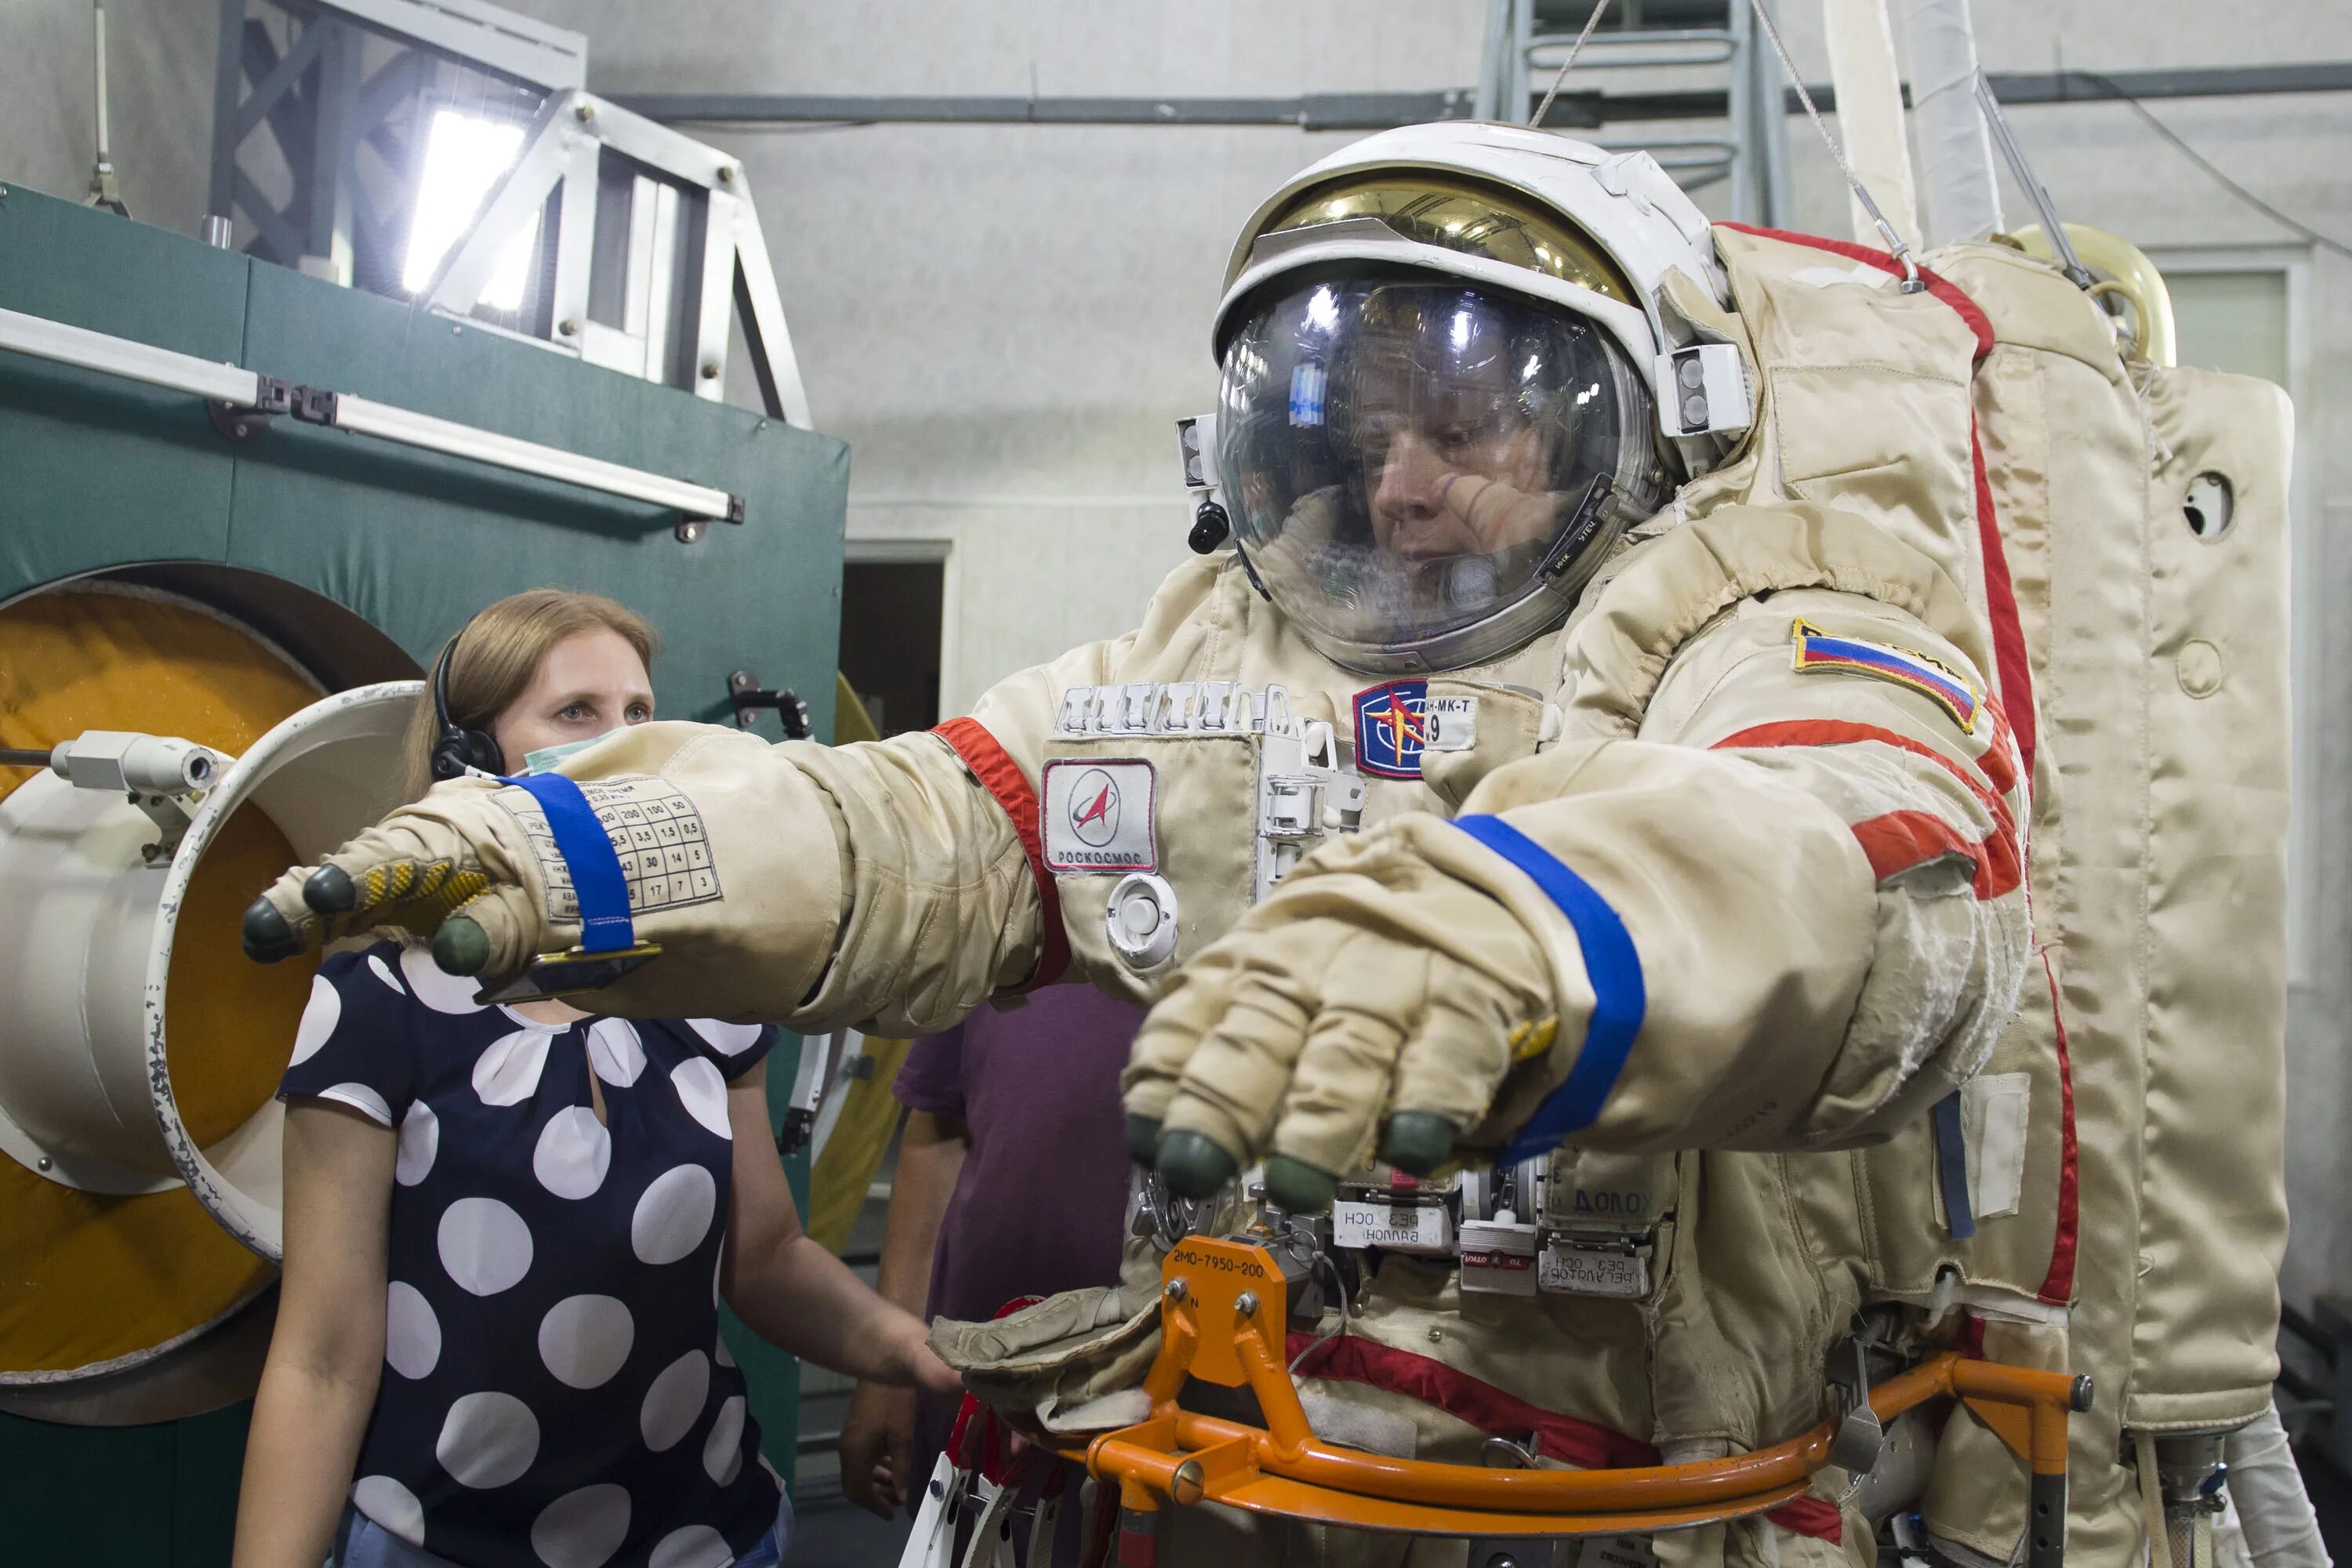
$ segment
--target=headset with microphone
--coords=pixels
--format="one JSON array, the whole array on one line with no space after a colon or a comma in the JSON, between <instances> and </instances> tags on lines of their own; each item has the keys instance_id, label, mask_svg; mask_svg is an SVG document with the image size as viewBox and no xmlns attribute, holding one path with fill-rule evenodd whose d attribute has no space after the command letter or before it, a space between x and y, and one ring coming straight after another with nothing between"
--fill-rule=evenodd
<instances>
[{"instance_id":1,"label":"headset with microphone","mask_svg":"<svg viewBox=\"0 0 2352 1568\"><path fill-rule=\"evenodd\" d=\"M488 732L457 726L452 716L448 698L448 672L457 647L473 623L469 620L444 648L434 673L433 692L438 732L431 754L431 775L436 782L464 777L472 770L495 775L504 773L503 750Z\"/></svg>"}]
</instances>

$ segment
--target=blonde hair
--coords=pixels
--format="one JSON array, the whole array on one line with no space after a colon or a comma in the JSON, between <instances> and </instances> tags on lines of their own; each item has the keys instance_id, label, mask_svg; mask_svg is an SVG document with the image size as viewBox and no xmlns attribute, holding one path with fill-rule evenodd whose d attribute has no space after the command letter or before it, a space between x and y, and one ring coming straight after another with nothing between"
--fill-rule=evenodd
<instances>
[{"instance_id":1,"label":"blonde hair","mask_svg":"<svg viewBox=\"0 0 2352 1568\"><path fill-rule=\"evenodd\" d=\"M444 647L427 671L427 686L415 705L404 746L407 799L417 799L433 784L432 757L441 732L432 687L432 676L440 658L448 658L447 688L449 717L458 728L489 731L500 714L526 690L543 656L556 644L577 633L602 629L614 632L628 642L649 668L659 648L659 637L642 617L611 599L591 594L541 587L512 595L484 608Z\"/></svg>"}]
</instances>

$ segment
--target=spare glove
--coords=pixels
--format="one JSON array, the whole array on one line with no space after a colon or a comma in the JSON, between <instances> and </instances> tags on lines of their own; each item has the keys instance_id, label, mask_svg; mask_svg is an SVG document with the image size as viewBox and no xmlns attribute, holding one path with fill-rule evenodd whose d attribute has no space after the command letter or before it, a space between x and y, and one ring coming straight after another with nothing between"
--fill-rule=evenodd
<instances>
[{"instance_id":1,"label":"spare glove","mask_svg":"<svg viewBox=\"0 0 2352 1568\"><path fill-rule=\"evenodd\" d=\"M823 794L781 749L750 734L702 724L660 723L632 727L566 760L562 771L583 785L635 890L631 899L636 940L662 944L664 955L599 993L599 1009L638 1016L782 1019L809 994L831 955L839 921L843 883L838 832ZM445 782L312 866L289 869L246 913L243 935L249 956L271 963L350 933L387 926L430 937L439 967L495 987L520 974L535 955L572 947L581 939L581 912L539 802L522 789L471 777Z\"/></svg>"},{"instance_id":2,"label":"spare glove","mask_svg":"<svg viewBox=\"0 0 2352 1568\"><path fill-rule=\"evenodd\" d=\"M1185 1196L1205 1196L1264 1154L1268 1200L1295 1214L1327 1208L1339 1173L1361 1165L1387 1113L1382 1158L1417 1174L1436 1170L1474 1129L1498 1142L1573 1066L1576 1040L1559 1047L1553 975L1542 947L1499 901L1452 871L1488 856L1465 834L1435 817L1411 816L1317 850L1230 931L1181 970L1139 1034L1124 1079L1129 1151ZM1509 1079L1509 1102L1494 1105Z\"/></svg>"},{"instance_id":3,"label":"spare glove","mask_svg":"<svg viewBox=\"0 0 2352 1568\"><path fill-rule=\"evenodd\" d=\"M971 1322L942 1319L933 1322L929 1342L936 1354L963 1375L969 1391L1031 1436L1106 1430L1133 1424L1148 1414L1148 1402L1140 1386L1160 1347L1160 1302L1156 1283L1147 1280L1065 1292L996 1320Z\"/></svg>"}]
</instances>

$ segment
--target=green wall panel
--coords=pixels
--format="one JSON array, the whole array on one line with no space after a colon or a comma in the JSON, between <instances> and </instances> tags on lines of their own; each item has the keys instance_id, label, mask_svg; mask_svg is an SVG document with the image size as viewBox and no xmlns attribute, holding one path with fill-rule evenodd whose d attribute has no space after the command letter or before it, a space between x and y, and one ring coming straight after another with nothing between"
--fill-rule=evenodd
<instances>
[{"instance_id":1,"label":"green wall panel","mask_svg":"<svg viewBox=\"0 0 2352 1568\"><path fill-rule=\"evenodd\" d=\"M0 1529L5 1531L0 1561L44 1568L224 1568L229 1559L249 1405L241 1405L175 1423L121 1428L81 1428L0 1416Z\"/></svg>"},{"instance_id":2,"label":"green wall panel","mask_svg":"<svg viewBox=\"0 0 2352 1568\"><path fill-rule=\"evenodd\" d=\"M661 710L676 717L724 717L726 673L748 666L772 684L786 671L829 725L830 678L838 646L838 567L847 476L847 447L835 439L594 367L403 305L257 263L247 305L246 362L290 381L338 390L727 489L745 497L746 523L713 526L692 546L675 539L674 513L286 419L238 463L226 560L290 578L350 605L414 651L436 644L488 596L482 584L526 576L621 597L661 627L668 650L656 675Z\"/></svg>"},{"instance_id":3,"label":"green wall panel","mask_svg":"<svg viewBox=\"0 0 2352 1568\"><path fill-rule=\"evenodd\" d=\"M656 693L668 717L726 718L725 676L744 667L807 698L817 734L831 730L849 450L837 439L591 366L556 353L13 186L0 200L0 308L35 314L727 489L746 499L744 525L715 525L693 546L676 541L670 513L572 488L282 418L257 441L236 447L215 432L196 399L0 353L0 596L132 561L204 560L268 572L336 599L386 632L420 661L484 603L525 587L553 584L608 593L649 616L666 638Z\"/></svg>"},{"instance_id":4,"label":"green wall panel","mask_svg":"<svg viewBox=\"0 0 2352 1568\"><path fill-rule=\"evenodd\" d=\"M145 559L220 559L226 544L234 464L196 399L22 356L0 353L0 600L27 586L109 565ZM249 259L11 186L0 197L0 306L217 361L236 362L243 351Z\"/></svg>"}]
</instances>

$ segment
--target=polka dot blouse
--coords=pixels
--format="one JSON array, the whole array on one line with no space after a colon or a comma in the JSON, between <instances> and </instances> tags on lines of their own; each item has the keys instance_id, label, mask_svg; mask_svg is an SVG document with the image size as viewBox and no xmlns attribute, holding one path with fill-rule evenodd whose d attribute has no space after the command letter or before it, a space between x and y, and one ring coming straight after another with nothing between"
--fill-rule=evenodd
<instances>
[{"instance_id":1,"label":"polka dot blouse","mask_svg":"<svg viewBox=\"0 0 2352 1568\"><path fill-rule=\"evenodd\" d=\"M385 942L323 963L279 1094L338 1101L399 1132L390 1221L384 1374L359 1457L353 1504L389 1532L468 1568L722 1568L758 1542L777 1517L779 1481L760 1458L742 1378L719 1338L715 1300L731 1175L727 1085L766 1056L774 1030L702 1020L646 1022L597 1017L555 1026L473 1001L474 982L444 975L423 950ZM589 1072L601 1079L607 1121L592 1110Z\"/></svg>"}]
</instances>

